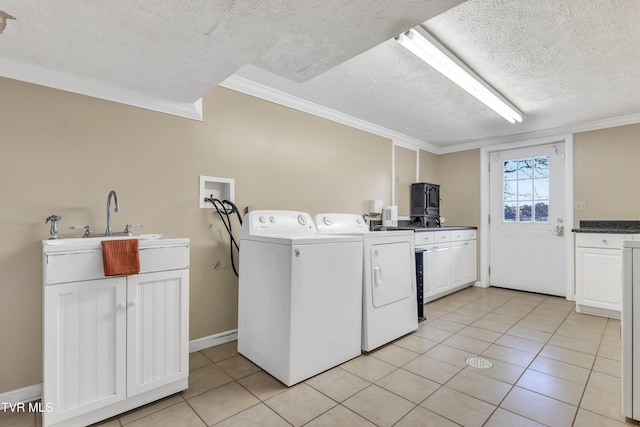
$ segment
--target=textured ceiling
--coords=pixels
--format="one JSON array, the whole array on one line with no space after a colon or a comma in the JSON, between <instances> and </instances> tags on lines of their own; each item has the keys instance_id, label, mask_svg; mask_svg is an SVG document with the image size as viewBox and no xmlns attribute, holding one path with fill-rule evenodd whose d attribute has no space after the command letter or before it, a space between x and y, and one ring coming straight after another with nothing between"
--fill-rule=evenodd
<instances>
[{"instance_id":1,"label":"textured ceiling","mask_svg":"<svg viewBox=\"0 0 640 427\"><path fill-rule=\"evenodd\" d=\"M87 94L90 83L166 102L193 103L232 74L440 148L557 128L640 113L640 0L467 0L352 1L324 0L249 1L221 0L139 0L121 3L110 0L64 0L48 1L0 0L0 9L17 19L9 19L0 37L0 75ZM392 40L395 35L420 23L525 114L524 122L513 126L414 57Z\"/></svg>"}]
</instances>

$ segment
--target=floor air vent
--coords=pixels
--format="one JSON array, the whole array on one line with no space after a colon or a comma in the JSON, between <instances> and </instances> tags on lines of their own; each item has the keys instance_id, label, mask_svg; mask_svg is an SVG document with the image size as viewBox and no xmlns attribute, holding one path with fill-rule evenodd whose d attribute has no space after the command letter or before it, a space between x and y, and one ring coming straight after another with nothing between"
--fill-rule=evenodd
<instances>
[{"instance_id":1,"label":"floor air vent","mask_svg":"<svg viewBox=\"0 0 640 427\"><path fill-rule=\"evenodd\" d=\"M480 357L471 357L466 359L466 363L470 366L475 368L486 369L490 368L493 366L492 362L484 358Z\"/></svg>"}]
</instances>

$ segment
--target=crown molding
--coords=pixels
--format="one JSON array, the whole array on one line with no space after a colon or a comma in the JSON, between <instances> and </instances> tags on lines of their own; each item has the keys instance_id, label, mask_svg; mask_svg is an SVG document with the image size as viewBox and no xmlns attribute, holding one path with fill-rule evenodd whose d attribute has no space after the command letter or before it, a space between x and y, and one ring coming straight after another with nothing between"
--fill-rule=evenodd
<instances>
[{"instance_id":1,"label":"crown molding","mask_svg":"<svg viewBox=\"0 0 640 427\"><path fill-rule=\"evenodd\" d=\"M408 148L421 149L437 155L482 148L490 146L517 142L602 129L613 127L640 123L640 114L636 114L607 119L595 120L538 131L501 137L482 139L470 142L441 147L388 129L291 95L286 93L235 75L231 75L219 85L227 88L269 101L362 130L380 136L391 139L395 145L399 145Z\"/></svg>"},{"instance_id":2,"label":"crown molding","mask_svg":"<svg viewBox=\"0 0 640 427\"><path fill-rule=\"evenodd\" d=\"M438 152L435 154L444 154L499 145L559 136L597 130L640 123L640 114L634 114L625 116L584 122L533 132L501 137L485 139L467 143L458 144L447 147L438 147Z\"/></svg>"},{"instance_id":3,"label":"crown molding","mask_svg":"<svg viewBox=\"0 0 640 427\"><path fill-rule=\"evenodd\" d=\"M198 99L194 103L180 102L159 98L143 92L123 88L74 75L46 69L0 56L0 76L12 79L97 98L191 119L201 121L203 117L202 110L202 98Z\"/></svg>"},{"instance_id":4,"label":"crown molding","mask_svg":"<svg viewBox=\"0 0 640 427\"><path fill-rule=\"evenodd\" d=\"M421 149L432 152L438 151L438 147L417 139L388 129L383 127L348 115L340 112L266 86L236 75L232 75L219 84L220 86L297 110L317 116L380 136L391 139L395 144L416 149Z\"/></svg>"},{"instance_id":5,"label":"crown molding","mask_svg":"<svg viewBox=\"0 0 640 427\"><path fill-rule=\"evenodd\" d=\"M354 117L235 75L230 75L220 86L333 121L392 140L393 144L418 150L424 150L434 154L445 154L495 145L567 134L583 132L640 123L640 114L630 115L584 122L545 130L501 137L482 139L470 142L441 147ZM203 121L202 97L192 103L175 101L159 98L143 92L107 84L75 75L49 70L0 56L0 77L21 81L150 110L199 121Z\"/></svg>"}]
</instances>

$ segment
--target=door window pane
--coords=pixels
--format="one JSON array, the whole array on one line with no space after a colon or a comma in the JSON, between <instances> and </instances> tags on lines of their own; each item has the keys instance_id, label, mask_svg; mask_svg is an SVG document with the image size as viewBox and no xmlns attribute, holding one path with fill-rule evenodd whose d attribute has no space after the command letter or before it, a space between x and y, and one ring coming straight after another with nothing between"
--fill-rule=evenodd
<instances>
[{"instance_id":1,"label":"door window pane","mask_svg":"<svg viewBox=\"0 0 640 427\"><path fill-rule=\"evenodd\" d=\"M504 221L507 222L516 222L517 220L517 203L515 202L505 202L504 205Z\"/></svg>"},{"instance_id":2,"label":"door window pane","mask_svg":"<svg viewBox=\"0 0 640 427\"><path fill-rule=\"evenodd\" d=\"M504 162L503 169L504 173L503 174L505 182L507 180L512 180L517 179L517 160L510 160Z\"/></svg>"},{"instance_id":3,"label":"door window pane","mask_svg":"<svg viewBox=\"0 0 640 427\"><path fill-rule=\"evenodd\" d=\"M534 195L536 200L549 200L549 182L548 178L541 178L533 180L535 189Z\"/></svg>"},{"instance_id":4,"label":"door window pane","mask_svg":"<svg viewBox=\"0 0 640 427\"><path fill-rule=\"evenodd\" d=\"M532 207L530 203L531 202L522 202L518 204L518 222L531 222L532 218Z\"/></svg>"},{"instance_id":5,"label":"door window pane","mask_svg":"<svg viewBox=\"0 0 640 427\"><path fill-rule=\"evenodd\" d=\"M542 157L536 157L534 160L534 178L545 178L549 176L549 156L544 156Z\"/></svg>"},{"instance_id":6,"label":"door window pane","mask_svg":"<svg viewBox=\"0 0 640 427\"><path fill-rule=\"evenodd\" d=\"M504 197L504 201L517 201L517 181L504 181L504 191L503 193Z\"/></svg>"},{"instance_id":7,"label":"door window pane","mask_svg":"<svg viewBox=\"0 0 640 427\"><path fill-rule=\"evenodd\" d=\"M548 201L545 201L541 202L536 202L535 205L535 211L534 213L535 217L534 218L536 222L547 222L549 221L548 214L548 210L549 206Z\"/></svg>"},{"instance_id":8,"label":"door window pane","mask_svg":"<svg viewBox=\"0 0 640 427\"><path fill-rule=\"evenodd\" d=\"M503 222L549 222L549 156L533 157L508 160L503 162L503 203L504 209Z\"/></svg>"},{"instance_id":9,"label":"door window pane","mask_svg":"<svg viewBox=\"0 0 640 427\"><path fill-rule=\"evenodd\" d=\"M525 200L529 201L532 200L532 184L533 186L532 180L528 179L526 180L519 180L518 183L518 200Z\"/></svg>"},{"instance_id":10,"label":"door window pane","mask_svg":"<svg viewBox=\"0 0 640 427\"><path fill-rule=\"evenodd\" d=\"M519 159L518 162L518 180L522 179L531 178L532 176L532 161L531 157L526 159Z\"/></svg>"}]
</instances>

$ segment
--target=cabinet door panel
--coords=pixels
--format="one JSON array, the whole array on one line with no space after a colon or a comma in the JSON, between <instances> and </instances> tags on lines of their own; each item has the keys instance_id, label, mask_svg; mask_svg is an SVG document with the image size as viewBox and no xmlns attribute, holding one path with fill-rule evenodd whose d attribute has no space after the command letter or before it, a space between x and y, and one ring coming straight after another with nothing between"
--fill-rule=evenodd
<instances>
[{"instance_id":1,"label":"cabinet door panel","mask_svg":"<svg viewBox=\"0 0 640 427\"><path fill-rule=\"evenodd\" d=\"M435 286L435 250L433 246L424 247L423 258L423 302L428 302L430 297L434 294Z\"/></svg>"},{"instance_id":2,"label":"cabinet door panel","mask_svg":"<svg viewBox=\"0 0 640 427\"><path fill-rule=\"evenodd\" d=\"M465 267L465 262L467 251L467 245L464 244L467 243L463 241L461 242L455 242L451 244L451 252L452 262L451 260L452 267L451 276L452 286L457 286L465 283L467 273Z\"/></svg>"},{"instance_id":3,"label":"cabinet door panel","mask_svg":"<svg viewBox=\"0 0 640 427\"><path fill-rule=\"evenodd\" d=\"M451 247L449 244L435 246L435 260L434 264L435 274L435 287L434 291L437 293L447 289L451 286L451 276L450 272L451 264Z\"/></svg>"},{"instance_id":4,"label":"cabinet door panel","mask_svg":"<svg viewBox=\"0 0 640 427\"><path fill-rule=\"evenodd\" d=\"M576 296L578 304L612 310L620 311L622 302L622 285L621 280L622 262L621 249L582 248L578 247L576 251L577 262L576 281L577 285Z\"/></svg>"},{"instance_id":5,"label":"cabinet door panel","mask_svg":"<svg viewBox=\"0 0 640 427\"><path fill-rule=\"evenodd\" d=\"M126 296L126 278L112 278L44 287L44 335L45 339L43 391L43 401L51 404L56 411L48 418L62 420L109 405L125 398L126 388L126 339L126 312L123 306Z\"/></svg>"},{"instance_id":6,"label":"cabinet door panel","mask_svg":"<svg viewBox=\"0 0 640 427\"><path fill-rule=\"evenodd\" d=\"M475 282L477 278L477 244L476 240L470 240L466 242L465 249L465 255L463 263L463 268L465 272L463 281L466 283Z\"/></svg>"},{"instance_id":7,"label":"cabinet door panel","mask_svg":"<svg viewBox=\"0 0 640 427\"><path fill-rule=\"evenodd\" d=\"M129 276L127 286L127 311L128 319L127 330L128 366L129 372L127 390L129 396L144 392L186 377L188 373L188 270L183 270L170 271Z\"/></svg>"}]
</instances>

